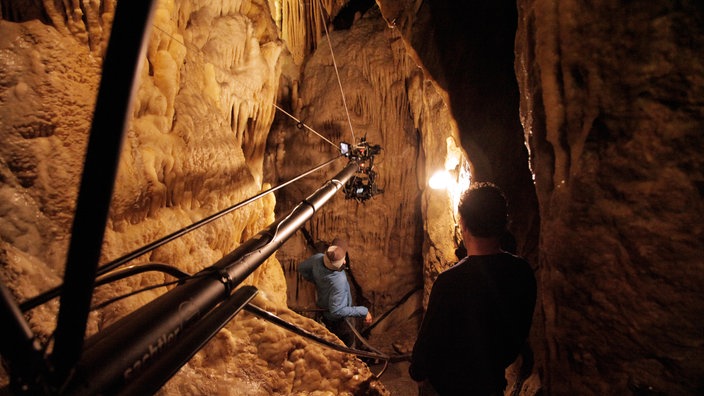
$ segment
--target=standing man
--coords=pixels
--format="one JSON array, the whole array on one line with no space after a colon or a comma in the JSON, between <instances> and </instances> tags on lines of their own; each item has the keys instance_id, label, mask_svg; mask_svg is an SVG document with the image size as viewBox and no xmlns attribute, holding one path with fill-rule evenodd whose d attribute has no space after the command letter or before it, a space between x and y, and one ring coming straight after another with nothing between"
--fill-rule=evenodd
<instances>
[{"instance_id":1,"label":"standing man","mask_svg":"<svg viewBox=\"0 0 704 396\"><path fill-rule=\"evenodd\" d=\"M311 256L299 265L298 270L303 278L315 284L317 293L316 304L323 309L323 321L327 328L336 335L349 347L354 344L354 334L345 322L345 318L363 317L367 325L372 324L372 316L365 306L353 306L350 288L344 269L347 258L347 242L336 237L324 253L317 253Z\"/></svg>"},{"instance_id":2,"label":"standing man","mask_svg":"<svg viewBox=\"0 0 704 396\"><path fill-rule=\"evenodd\" d=\"M431 290L428 305L413 351L409 373L414 380L420 383L421 395L457 395L498 396L503 394L506 385L505 370L518 356L528 336L536 298L536 282L532 269L525 260L501 250L500 239L507 229L507 203L501 189L490 183L477 183L464 193L458 206L463 241L468 255L455 265L438 276Z\"/></svg>"}]
</instances>

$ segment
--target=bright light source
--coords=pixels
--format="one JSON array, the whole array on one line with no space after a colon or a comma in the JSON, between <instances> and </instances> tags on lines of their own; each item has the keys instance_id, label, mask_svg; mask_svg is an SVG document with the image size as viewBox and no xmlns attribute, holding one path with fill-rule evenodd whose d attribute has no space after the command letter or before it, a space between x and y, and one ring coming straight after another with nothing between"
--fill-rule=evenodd
<instances>
[{"instance_id":1,"label":"bright light source","mask_svg":"<svg viewBox=\"0 0 704 396\"><path fill-rule=\"evenodd\" d=\"M450 184L452 180L452 176L448 172L444 170L436 171L429 180L429 186L433 189L443 189L447 188Z\"/></svg>"}]
</instances>

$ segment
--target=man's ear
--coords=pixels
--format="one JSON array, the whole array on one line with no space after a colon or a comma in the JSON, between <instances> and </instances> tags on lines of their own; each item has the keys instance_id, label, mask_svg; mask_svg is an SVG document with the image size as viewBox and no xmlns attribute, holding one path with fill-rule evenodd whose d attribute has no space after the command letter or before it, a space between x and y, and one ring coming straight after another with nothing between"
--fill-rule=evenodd
<instances>
[{"instance_id":1,"label":"man's ear","mask_svg":"<svg viewBox=\"0 0 704 396\"><path fill-rule=\"evenodd\" d=\"M465 237L470 235L470 233L466 226L465 225L464 220L463 222L460 218L459 225L463 240Z\"/></svg>"}]
</instances>

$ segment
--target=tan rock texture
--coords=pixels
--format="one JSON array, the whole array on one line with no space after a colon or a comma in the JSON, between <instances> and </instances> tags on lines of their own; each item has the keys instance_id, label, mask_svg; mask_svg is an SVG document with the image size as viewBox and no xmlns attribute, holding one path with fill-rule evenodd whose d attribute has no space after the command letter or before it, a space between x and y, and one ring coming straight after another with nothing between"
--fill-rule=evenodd
<instances>
[{"instance_id":1,"label":"tan rock texture","mask_svg":"<svg viewBox=\"0 0 704 396\"><path fill-rule=\"evenodd\" d=\"M541 218L540 273L541 336L535 339L544 375L544 387L552 393L695 395L704 391L704 340L703 336L704 296L701 285L704 280L704 207L702 203L704 168L702 159L704 115L701 98L704 88L704 29L704 9L701 3L657 1L648 4L564 1L520 1L515 65L521 89L521 117L530 147Z\"/></svg>"},{"instance_id":2,"label":"tan rock texture","mask_svg":"<svg viewBox=\"0 0 704 396\"><path fill-rule=\"evenodd\" d=\"M513 220L520 253L532 259L541 283L532 343L545 394L700 394L704 389L702 351L703 276L702 191L702 104L700 98L703 85L702 53L704 12L701 3L660 1L645 3L518 1L517 25L510 27L516 4L512 2L380 2L386 20L401 30L426 71L445 89L476 177L492 179L507 189L514 206ZM532 176L526 178L515 132L524 132ZM535 393L540 386L534 376L524 387L526 393ZM535 233L539 212L540 234Z\"/></svg>"},{"instance_id":3,"label":"tan rock texture","mask_svg":"<svg viewBox=\"0 0 704 396\"><path fill-rule=\"evenodd\" d=\"M157 3L148 45L123 146L102 249L101 265L270 188L263 180L264 148L274 114L284 47L266 1L209 2L164 0ZM115 7L115 2L64 3L44 2L3 3L0 25L0 87L2 184L1 271L3 281L20 303L61 282L76 200L102 62ZM244 312L236 317L160 390L159 394L372 394L388 394L366 366L353 355L330 350ZM138 258L130 264L163 263L192 274L212 264L274 221L275 197L271 194ZM287 309L286 284L280 263L272 256L244 282L260 289L256 304L330 341L337 340L321 325ZM171 288L173 284L144 292L92 312L87 335L92 335ZM139 289L173 281L171 276L155 272L131 277L95 289L95 304ZM58 303L54 300L26 313L31 328L39 340L47 343L55 325Z\"/></svg>"},{"instance_id":4,"label":"tan rock texture","mask_svg":"<svg viewBox=\"0 0 704 396\"><path fill-rule=\"evenodd\" d=\"M363 138L384 148L376 160L382 194L362 203L337 194L290 240L245 281L261 290L255 303L327 339L336 340L322 325L288 308L303 308L313 301L313 288L296 277L296 264L315 250L314 244L342 236L350 240L351 278L358 303L369 306L379 321L369 336L388 352L409 352L433 278L455 261L456 233L452 194L426 188L428 176L441 167L470 171L474 180L493 180L507 192L518 253L529 258L539 279L539 297L530 344L535 360L523 359L533 375L526 380L516 365L509 373L511 389L524 395L700 395L704 393L703 188L704 8L699 0L633 2L521 0L463 1L380 0L369 2L160 0L157 7L136 98L125 137L100 260L102 264L288 180L337 155L336 144ZM116 1L73 2L0 0L0 279L21 302L61 282L94 103ZM158 392L162 394L302 395L311 394L388 394L366 365L352 355L331 351L244 312L231 322ZM329 167L138 258L133 265L160 261L192 274L212 264L299 203L345 164L343 157ZM175 286L164 286L120 301L91 314L87 333L93 334ZM149 273L97 288L93 303L173 279L161 273ZM55 326L58 303L54 300L25 314L39 341L47 342Z\"/></svg>"}]
</instances>

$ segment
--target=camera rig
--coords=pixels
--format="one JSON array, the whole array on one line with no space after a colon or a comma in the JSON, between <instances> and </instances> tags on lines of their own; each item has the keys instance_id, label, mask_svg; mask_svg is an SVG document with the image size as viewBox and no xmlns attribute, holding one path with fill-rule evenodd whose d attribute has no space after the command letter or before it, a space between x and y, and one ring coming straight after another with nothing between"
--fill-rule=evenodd
<instances>
[{"instance_id":1,"label":"camera rig","mask_svg":"<svg viewBox=\"0 0 704 396\"><path fill-rule=\"evenodd\" d=\"M353 199L359 202L364 202L369 199L378 194L383 193L383 189L378 188L376 181L377 174L374 168L374 157L380 153L382 149L380 145L373 145L368 143L365 137L362 137L359 143L353 146L344 142L340 144L341 153L352 160L357 160L359 165L358 171L348 180L343 189L346 199Z\"/></svg>"},{"instance_id":2,"label":"camera rig","mask_svg":"<svg viewBox=\"0 0 704 396\"><path fill-rule=\"evenodd\" d=\"M11 383L0 384L0 394L77 396L82 395L117 395L154 394L254 297L256 289L250 286L240 287L241 283L275 252L342 187L358 185L359 199L367 199L380 191L374 187L373 157L380 152L380 146L369 146L364 140L344 155L355 159L325 184L298 204L289 214L275 221L212 265L191 276L158 297L89 336L86 332L94 289L101 275L108 276L113 266L98 267L123 137L126 133L138 68L145 56L155 1L117 2L95 107L71 233L62 285L55 289L60 295L59 312L49 348L35 335L24 313L35 303L42 304L57 296L51 290L21 304L4 284L0 281L0 319L4 332L0 342L0 358ZM349 183L351 177L359 177L362 181Z\"/></svg>"}]
</instances>

